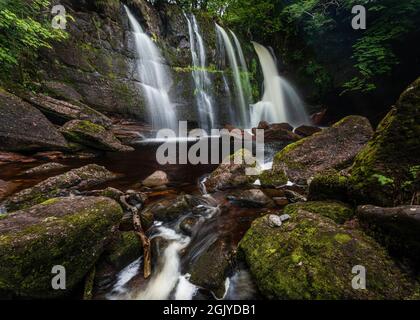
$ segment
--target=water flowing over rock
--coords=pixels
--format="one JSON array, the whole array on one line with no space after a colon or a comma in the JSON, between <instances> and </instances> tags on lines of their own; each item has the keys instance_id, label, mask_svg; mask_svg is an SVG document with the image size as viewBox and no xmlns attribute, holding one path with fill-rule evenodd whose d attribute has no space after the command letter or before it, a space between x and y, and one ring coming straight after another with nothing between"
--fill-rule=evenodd
<instances>
[{"instance_id":1,"label":"water flowing over rock","mask_svg":"<svg viewBox=\"0 0 420 320\"><path fill-rule=\"evenodd\" d=\"M291 124L296 127L297 126L310 123L309 117L305 110L304 102L299 97L294 88L283 78L279 75L276 64L271 53L263 46L255 42L253 42L256 51L264 74L264 94L261 101L252 106L251 119L252 126L257 126L259 122L264 120L272 123L276 123L286 122Z\"/></svg>"},{"instance_id":2,"label":"water flowing over rock","mask_svg":"<svg viewBox=\"0 0 420 320\"><path fill-rule=\"evenodd\" d=\"M249 126L249 113L248 108L249 102L246 97L244 93L239 66L233 44L229 36L223 27L216 24L216 29L218 33L219 42L224 44L218 46L222 48L222 50L226 50L229 62L232 69L235 83L236 97L238 101L238 105L239 109L234 116L238 117L232 120L236 121L232 123L239 127L246 128Z\"/></svg>"},{"instance_id":3,"label":"water flowing over rock","mask_svg":"<svg viewBox=\"0 0 420 320\"><path fill-rule=\"evenodd\" d=\"M64 138L46 118L41 112L29 104L25 102L16 96L7 92L0 88L0 150L7 151L23 151L48 150L67 149L67 143Z\"/></svg>"},{"instance_id":4,"label":"water flowing over rock","mask_svg":"<svg viewBox=\"0 0 420 320\"><path fill-rule=\"evenodd\" d=\"M344 169L350 165L358 153L372 137L373 131L369 122L366 118L358 116L350 116L345 118L331 127L304 139L290 145L285 148L275 156L272 170L267 173L263 173L264 182L269 184L270 180L274 180L276 184L286 184L288 180L298 184L306 185L308 180L318 173L330 169Z\"/></svg>"},{"instance_id":5,"label":"water flowing over rock","mask_svg":"<svg viewBox=\"0 0 420 320\"><path fill-rule=\"evenodd\" d=\"M192 75L194 80L197 109L200 119L200 127L207 130L215 127L216 114L213 105L213 98L211 94L212 84L206 69L208 67L206 61L206 52L202 36L195 16L192 14L190 19L186 14L185 17L188 23L190 42L190 46L193 64L193 68Z\"/></svg>"},{"instance_id":6,"label":"water flowing over rock","mask_svg":"<svg viewBox=\"0 0 420 320\"><path fill-rule=\"evenodd\" d=\"M121 207L114 201L108 198L94 197L79 197L75 198L60 198L52 199L34 207L11 214L0 220L0 296L13 297L51 298L71 294L73 289L81 282L102 253L107 240L111 237L113 227L117 225L122 215ZM51 285L52 268L57 265L65 266L66 275L66 290L54 290Z\"/></svg>"},{"instance_id":7,"label":"water flowing over rock","mask_svg":"<svg viewBox=\"0 0 420 320\"><path fill-rule=\"evenodd\" d=\"M267 216L257 219L240 243L240 248L242 252L259 289L266 298L275 299L391 299L410 298L414 293L414 286L408 283L408 279L398 268L392 260L382 248L370 238L355 230L351 230L337 225L331 220L305 210L300 210L278 228L271 228ZM354 275L351 270L358 265L363 265L366 269L366 285L369 290L354 290L352 286Z\"/></svg>"},{"instance_id":8,"label":"water flowing over rock","mask_svg":"<svg viewBox=\"0 0 420 320\"><path fill-rule=\"evenodd\" d=\"M136 51L138 55L137 60L137 71L140 76L141 88L146 98L149 115L153 126L156 129L168 128L173 129L177 129L177 118L175 109L169 94L172 82L166 63L159 50L150 37L145 33L137 20L128 7L124 6L129 19L133 34L135 43Z\"/></svg>"},{"instance_id":9,"label":"water flowing over rock","mask_svg":"<svg viewBox=\"0 0 420 320\"><path fill-rule=\"evenodd\" d=\"M49 199L61 196L68 196L72 191L85 189L116 178L116 175L112 173L105 168L92 164L76 169L74 169L64 174L49 178L43 181L31 188L23 190L14 195L3 203L8 211L14 211L31 207L32 206L43 202Z\"/></svg>"}]
</instances>

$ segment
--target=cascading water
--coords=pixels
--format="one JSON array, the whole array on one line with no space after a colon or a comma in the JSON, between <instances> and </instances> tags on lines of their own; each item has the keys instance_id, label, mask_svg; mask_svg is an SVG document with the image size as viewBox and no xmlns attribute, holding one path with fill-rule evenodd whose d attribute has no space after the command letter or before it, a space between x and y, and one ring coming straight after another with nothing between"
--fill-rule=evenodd
<instances>
[{"instance_id":1,"label":"cascading water","mask_svg":"<svg viewBox=\"0 0 420 320\"><path fill-rule=\"evenodd\" d=\"M140 79L142 89L145 95L149 115L154 129L170 128L175 130L177 127L177 119L174 105L171 101L169 93L172 84L172 80L164 59L161 55L159 49L144 31L135 17L131 12L127 6L124 6L126 12L133 32L135 47L138 57L136 66Z\"/></svg>"},{"instance_id":2,"label":"cascading water","mask_svg":"<svg viewBox=\"0 0 420 320\"><path fill-rule=\"evenodd\" d=\"M201 35L195 15L192 15L190 20L186 14L185 17L188 23L190 42L191 53L194 69L193 67L192 75L194 80L196 91L196 100L200 121L201 128L208 130L214 128L216 115L215 114L213 106L213 99L210 93L212 85L210 78L206 69L207 68L206 61L206 52L202 36Z\"/></svg>"},{"instance_id":3,"label":"cascading water","mask_svg":"<svg viewBox=\"0 0 420 320\"><path fill-rule=\"evenodd\" d=\"M237 58L235 52L233 44L226 31L220 26L216 23L216 29L219 36L219 41L223 41L223 45L219 45L219 48L224 48L228 56L229 62L232 69L234 79L235 83L236 94L239 108L235 125L245 128L247 128L249 124L249 102L246 97L244 93L243 84Z\"/></svg>"},{"instance_id":4,"label":"cascading water","mask_svg":"<svg viewBox=\"0 0 420 320\"><path fill-rule=\"evenodd\" d=\"M304 104L294 89L285 79L280 76L275 62L273 57L267 48L257 43L253 42L256 51L263 71L264 79L264 94L262 100L252 106L251 117L251 123L253 127L257 127L260 121L266 121L272 123L277 123L286 122L295 127L305 124L309 124L310 120L305 110Z\"/></svg>"},{"instance_id":5,"label":"cascading water","mask_svg":"<svg viewBox=\"0 0 420 320\"><path fill-rule=\"evenodd\" d=\"M248 68L246 62L245 58L240 41L239 40L235 33L231 30L230 31L230 32L234 40L234 41L239 58L240 63L241 65L242 83L245 96L248 102L251 103L252 99L251 87Z\"/></svg>"}]
</instances>

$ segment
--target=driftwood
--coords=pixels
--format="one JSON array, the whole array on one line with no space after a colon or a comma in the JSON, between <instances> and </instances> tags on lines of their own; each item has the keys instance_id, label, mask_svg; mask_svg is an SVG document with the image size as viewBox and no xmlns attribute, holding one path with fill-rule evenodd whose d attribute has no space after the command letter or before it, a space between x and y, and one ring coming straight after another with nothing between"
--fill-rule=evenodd
<instances>
[{"instance_id":1,"label":"driftwood","mask_svg":"<svg viewBox=\"0 0 420 320\"><path fill-rule=\"evenodd\" d=\"M148 237L147 237L143 228L141 222L139 211L137 208L129 204L126 200L126 196L121 196L120 199L121 203L132 212L133 216L133 223L134 229L140 240L142 244L144 257L143 261L144 267L144 278L147 279L151 274L151 250L150 241Z\"/></svg>"}]
</instances>

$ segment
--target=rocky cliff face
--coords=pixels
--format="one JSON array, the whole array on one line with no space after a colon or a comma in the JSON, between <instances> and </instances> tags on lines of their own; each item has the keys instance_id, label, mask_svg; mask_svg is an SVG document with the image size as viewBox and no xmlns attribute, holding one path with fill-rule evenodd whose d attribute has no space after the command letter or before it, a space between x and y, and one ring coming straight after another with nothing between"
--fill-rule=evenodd
<instances>
[{"instance_id":1,"label":"rocky cliff face","mask_svg":"<svg viewBox=\"0 0 420 320\"><path fill-rule=\"evenodd\" d=\"M123 8L123 2L131 8L146 31L158 45L172 72L173 83L171 94L176 105L179 119L196 120L194 87L191 71L192 60L190 49L188 27L182 11L177 5L166 5L158 10L143 0L121 1L94 1L66 0L60 2L74 19L67 22L67 30L70 35L68 40L54 45L54 49L43 51L39 69L39 76L43 91L54 97L76 103L84 103L106 114L134 118L147 121L147 112L144 98L135 65L136 57L127 17ZM197 16L203 34L208 55L207 60L213 66L216 60L216 43L214 25L212 19L202 16ZM221 72L212 72L213 88L220 110L224 110L228 99L223 84Z\"/></svg>"}]
</instances>

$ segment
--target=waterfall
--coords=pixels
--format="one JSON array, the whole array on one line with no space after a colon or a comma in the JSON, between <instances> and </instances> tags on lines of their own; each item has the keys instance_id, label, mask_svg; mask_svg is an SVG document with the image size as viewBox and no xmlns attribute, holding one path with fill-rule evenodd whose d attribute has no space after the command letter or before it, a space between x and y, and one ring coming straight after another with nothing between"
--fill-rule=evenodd
<instances>
[{"instance_id":1,"label":"waterfall","mask_svg":"<svg viewBox=\"0 0 420 320\"><path fill-rule=\"evenodd\" d=\"M239 107L239 111L237 117L239 117L239 122L237 118L236 124L245 128L249 125L249 103L246 98L244 93L243 84L239 67L233 44L226 31L220 26L216 23L216 29L223 44L219 46L225 49L227 53L230 65L232 69L235 85Z\"/></svg>"},{"instance_id":2,"label":"waterfall","mask_svg":"<svg viewBox=\"0 0 420 320\"><path fill-rule=\"evenodd\" d=\"M296 127L303 124L309 124L310 120L305 110L304 104L295 90L284 78L280 76L275 62L273 57L266 47L254 42L252 42L258 55L264 77L264 94L261 101L252 106L251 117L251 123L253 127L258 126L259 122L263 120L272 123L279 123L286 122Z\"/></svg>"},{"instance_id":3,"label":"waterfall","mask_svg":"<svg viewBox=\"0 0 420 320\"><path fill-rule=\"evenodd\" d=\"M154 129L168 128L173 129L177 129L177 119L174 106L170 99L169 92L172 84L172 80L165 61L157 47L147 34L143 30L139 23L127 6L124 6L126 12L132 29L135 44L135 48L138 55L137 64L137 71L140 76L141 88L145 95L148 112Z\"/></svg>"},{"instance_id":4,"label":"waterfall","mask_svg":"<svg viewBox=\"0 0 420 320\"><path fill-rule=\"evenodd\" d=\"M234 40L234 41L239 58L240 63L241 65L242 83L245 96L249 103L251 103L252 99L251 87L248 68L246 62L245 58L240 41L239 40L235 33L231 30L230 31L230 32Z\"/></svg>"},{"instance_id":5,"label":"waterfall","mask_svg":"<svg viewBox=\"0 0 420 320\"><path fill-rule=\"evenodd\" d=\"M197 109L198 110L201 128L208 130L215 127L215 115L213 105L213 99L210 93L212 86L212 84L207 71L206 58L206 53L202 36L201 35L196 18L193 14L191 20L184 14L188 24L191 52L193 64L194 67L192 73L195 85L195 90Z\"/></svg>"}]
</instances>

